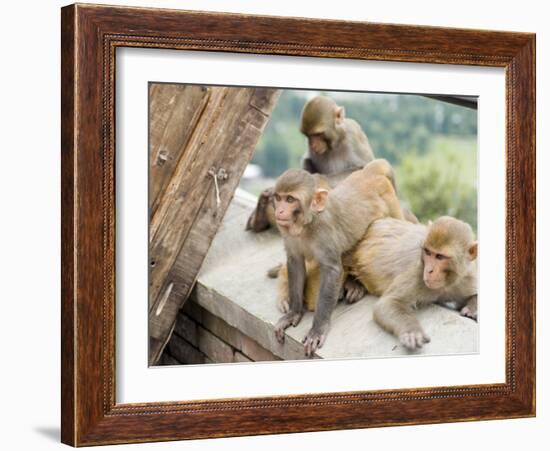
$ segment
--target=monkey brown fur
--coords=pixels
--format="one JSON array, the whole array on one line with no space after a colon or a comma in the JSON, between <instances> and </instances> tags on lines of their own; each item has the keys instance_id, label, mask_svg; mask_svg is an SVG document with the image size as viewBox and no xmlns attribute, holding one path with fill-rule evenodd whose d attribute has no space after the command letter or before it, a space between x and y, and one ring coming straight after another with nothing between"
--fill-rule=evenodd
<instances>
[{"instance_id":1,"label":"monkey brown fur","mask_svg":"<svg viewBox=\"0 0 550 451\"><path fill-rule=\"evenodd\" d=\"M307 281L305 286L304 301L305 308L309 311L314 311L319 290L319 268L316 262L306 259L306 263ZM268 276L271 278L279 278L278 288L277 303L278 308L284 313L289 312L288 275L287 269L285 265L278 265L268 270ZM367 294L367 290L353 275L346 273L343 279L343 283L339 298L350 304L356 302ZM390 165L384 160L379 160L384 162L385 177L390 181L394 189L395 195L395 180L393 172ZM414 214L401 206L402 218L412 223L417 224L418 220ZM322 176L315 174L318 186L327 189L331 189L330 181L326 176ZM396 217L394 214L390 214L391 217Z\"/></svg>"},{"instance_id":2,"label":"monkey brown fur","mask_svg":"<svg viewBox=\"0 0 550 451\"><path fill-rule=\"evenodd\" d=\"M333 187L348 176L351 172L362 168L374 158L368 139L358 123L352 119L345 117L344 108L337 105L333 99L323 96L317 96L306 103L302 112L300 130L306 137L308 141L307 149L302 160L302 168L311 173L317 173L325 175L330 186ZM260 232L275 225L272 201L273 189L267 189L260 195L256 208L247 221L246 230Z\"/></svg>"},{"instance_id":3,"label":"monkey brown fur","mask_svg":"<svg viewBox=\"0 0 550 451\"><path fill-rule=\"evenodd\" d=\"M395 193L392 168L386 160L375 160L360 170L354 172L329 192L326 188L320 188L316 178L304 170L288 169L277 181L274 192L276 222L284 240L287 257L289 295L289 311L276 324L276 336L279 341L284 341L284 330L290 326L298 324L303 314L303 300L306 277L306 259L315 261L319 265L320 277L320 289L312 327L304 339L306 355L310 356L322 345L327 336L331 314L340 294L343 277L342 255L354 247L364 236L369 225L378 218L391 217L403 220L403 213Z\"/></svg>"},{"instance_id":4,"label":"monkey brown fur","mask_svg":"<svg viewBox=\"0 0 550 451\"><path fill-rule=\"evenodd\" d=\"M366 235L355 248L344 256L344 265L366 288L369 293L381 297L375 306L374 317L376 322L390 332L395 334L406 347L414 350L429 341L413 313L415 307L435 302L453 306L464 316L477 320L477 269L475 261L477 256L477 245L469 225L452 217L443 217L428 226L386 218L375 221L370 227ZM312 267L313 278L307 277L304 303L310 311L315 309L316 303L315 293L319 290L319 281ZM285 273L280 271L280 284L285 285Z\"/></svg>"},{"instance_id":5,"label":"monkey brown fur","mask_svg":"<svg viewBox=\"0 0 550 451\"><path fill-rule=\"evenodd\" d=\"M303 159L303 168L311 173L336 174L361 168L374 159L373 153L366 135L355 120L345 117L345 111L343 107L336 104L334 100L325 96L317 96L306 103L302 112L300 130L306 137L308 141L308 147Z\"/></svg>"},{"instance_id":6,"label":"monkey brown fur","mask_svg":"<svg viewBox=\"0 0 550 451\"><path fill-rule=\"evenodd\" d=\"M377 323L397 337L403 345L410 349L418 348L430 341L413 312L416 306L437 302L454 304L465 315L477 320L477 245L470 226L464 222L451 217L441 217L428 226L389 219L379 220L372 224L365 237L356 248L351 257L351 270L365 286L369 293L380 297L374 308L374 318Z\"/></svg>"}]
</instances>

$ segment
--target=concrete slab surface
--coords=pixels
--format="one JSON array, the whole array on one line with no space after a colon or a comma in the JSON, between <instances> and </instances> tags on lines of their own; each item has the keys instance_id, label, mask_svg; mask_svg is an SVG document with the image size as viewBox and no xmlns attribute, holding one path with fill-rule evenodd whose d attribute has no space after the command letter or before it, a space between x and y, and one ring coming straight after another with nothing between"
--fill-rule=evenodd
<instances>
[{"instance_id":1,"label":"concrete slab surface","mask_svg":"<svg viewBox=\"0 0 550 451\"><path fill-rule=\"evenodd\" d=\"M277 343L274 333L274 326L281 314L276 305L276 281L267 277L267 270L285 259L282 240L276 232L268 231L257 234L245 231L245 223L255 204L255 199L243 191L238 191L213 242L199 275L197 285L193 294L195 302L252 338L265 348L284 359L305 359L301 341L311 326L313 313L306 313L299 325L288 329L284 344ZM436 305L420 309L417 313L419 320L432 340L420 350L412 353L402 346L395 337L381 329L372 319L372 309L377 298L369 295L352 305L339 304L333 314L330 333L324 345L317 353L317 357L326 359L347 358L371 358L419 355L440 355L477 353L479 349L478 340L478 322L460 316L458 312Z\"/></svg>"}]
</instances>

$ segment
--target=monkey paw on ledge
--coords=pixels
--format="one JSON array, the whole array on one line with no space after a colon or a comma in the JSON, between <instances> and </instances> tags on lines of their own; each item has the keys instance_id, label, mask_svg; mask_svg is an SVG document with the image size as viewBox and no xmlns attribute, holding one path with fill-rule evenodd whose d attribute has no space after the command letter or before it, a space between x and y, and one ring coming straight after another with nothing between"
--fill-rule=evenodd
<instances>
[{"instance_id":1,"label":"monkey paw on ledge","mask_svg":"<svg viewBox=\"0 0 550 451\"><path fill-rule=\"evenodd\" d=\"M199 274L195 289L180 313L171 339L160 364L199 363L219 363L283 359L288 360L306 359L301 341L311 326L313 313L306 313L298 326L287 329L284 345L275 339L274 326L281 314L276 305L276 281L267 277L267 270L285 259L282 241L276 232L271 231L255 234L244 232L246 220L255 206L256 198L239 189L228 209ZM431 341L420 350L412 353L404 348L396 338L382 330L372 319L372 309L377 298L368 296L354 304L339 304L333 313L330 332L324 346L316 352L316 358L363 358L405 356L413 354L431 355L470 354L479 352L478 324L473 320L460 316L458 312L436 305L421 309L416 313Z\"/></svg>"}]
</instances>

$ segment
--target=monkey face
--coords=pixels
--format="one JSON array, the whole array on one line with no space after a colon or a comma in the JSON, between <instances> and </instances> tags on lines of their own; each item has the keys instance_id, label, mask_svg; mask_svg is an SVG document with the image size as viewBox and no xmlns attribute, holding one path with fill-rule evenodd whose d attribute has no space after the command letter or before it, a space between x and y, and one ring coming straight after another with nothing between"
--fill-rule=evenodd
<instances>
[{"instance_id":1,"label":"monkey face","mask_svg":"<svg viewBox=\"0 0 550 451\"><path fill-rule=\"evenodd\" d=\"M424 266L423 277L424 284L431 289L441 289L450 283L449 279L452 272L452 266L451 264L452 260L451 256L436 251L437 250L424 247L423 252L423 262Z\"/></svg>"},{"instance_id":2,"label":"monkey face","mask_svg":"<svg viewBox=\"0 0 550 451\"><path fill-rule=\"evenodd\" d=\"M329 150L329 145L328 141L323 133L315 133L317 134L312 134L308 136L308 145L311 153L318 155L322 155Z\"/></svg>"},{"instance_id":3,"label":"monkey face","mask_svg":"<svg viewBox=\"0 0 550 451\"><path fill-rule=\"evenodd\" d=\"M311 222L311 217L312 213L310 207L316 186L316 179L313 175L302 169L287 169L278 179L276 183L273 196L273 200L275 221L281 233L296 236L301 234L305 225Z\"/></svg>"},{"instance_id":4,"label":"monkey face","mask_svg":"<svg viewBox=\"0 0 550 451\"><path fill-rule=\"evenodd\" d=\"M274 195L275 217L277 225L282 228L287 229L296 222L301 211L300 200L292 193L275 193Z\"/></svg>"},{"instance_id":5,"label":"monkey face","mask_svg":"<svg viewBox=\"0 0 550 451\"><path fill-rule=\"evenodd\" d=\"M437 219L430 227L424 244L423 253L424 272L423 279L426 286L431 289L438 289L447 287L452 284L467 271L468 266L477 258L477 242L473 238L471 227L466 223L455 218L443 216Z\"/></svg>"}]
</instances>

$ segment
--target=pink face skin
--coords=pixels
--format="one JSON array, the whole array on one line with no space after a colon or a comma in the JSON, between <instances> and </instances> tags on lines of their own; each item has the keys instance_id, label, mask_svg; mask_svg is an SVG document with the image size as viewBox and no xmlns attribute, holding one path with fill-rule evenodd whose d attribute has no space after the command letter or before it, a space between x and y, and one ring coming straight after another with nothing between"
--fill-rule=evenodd
<instances>
[{"instance_id":1,"label":"pink face skin","mask_svg":"<svg viewBox=\"0 0 550 451\"><path fill-rule=\"evenodd\" d=\"M294 212L299 209L299 200L290 193L274 193L275 217L277 224L281 227L289 228L293 224L294 220Z\"/></svg>"},{"instance_id":2,"label":"pink face skin","mask_svg":"<svg viewBox=\"0 0 550 451\"><path fill-rule=\"evenodd\" d=\"M438 289L442 288L446 285L447 275L447 270L450 264L450 256L435 252L427 248L423 248L423 261L424 265L423 280L426 286L431 289Z\"/></svg>"},{"instance_id":3,"label":"pink face skin","mask_svg":"<svg viewBox=\"0 0 550 451\"><path fill-rule=\"evenodd\" d=\"M308 143L310 151L318 155L322 155L328 150L328 146L323 134L324 133L318 133L316 134L312 134L308 136Z\"/></svg>"}]
</instances>

